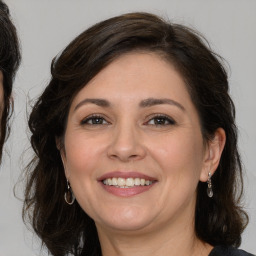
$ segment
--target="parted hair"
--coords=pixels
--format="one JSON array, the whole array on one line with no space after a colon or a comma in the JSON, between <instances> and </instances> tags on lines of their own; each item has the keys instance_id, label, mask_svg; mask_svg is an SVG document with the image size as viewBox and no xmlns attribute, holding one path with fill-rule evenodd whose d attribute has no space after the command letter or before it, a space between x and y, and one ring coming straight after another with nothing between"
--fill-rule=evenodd
<instances>
[{"instance_id":1,"label":"parted hair","mask_svg":"<svg viewBox=\"0 0 256 256\"><path fill-rule=\"evenodd\" d=\"M2 71L3 77L3 86L4 94L3 105L0 129L0 162L2 157L2 151L4 143L9 134L10 128L8 122L11 116L13 109L13 101L11 96L14 78L20 63L21 57L20 51L19 42L17 35L16 29L10 17L9 10L7 6L4 2L0 1L0 71Z\"/></svg>"},{"instance_id":2,"label":"parted hair","mask_svg":"<svg viewBox=\"0 0 256 256\"><path fill-rule=\"evenodd\" d=\"M213 52L205 39L198 32L185 26L172 23L152 14L146 13L129 13L100 22L86 30L72 41L58 56L53 59L51 67L51 80L40 97L36 100L29 118L29 126L31 133L31 143L35 153L34 157L26 169L27 176L23 216L24 220L31 224L35 232L52 255L60 256L69 254L76 255L101 255L101 251L96 228L94 222L81 208L76 201L71 207L64 200L64 194L66 190L66 180L59 150L56 146L56 139L62 140L65 133L67 118L72 100L79 91L98 73L111 62L123 54L134 51L152 52L157 54L172 64L184 79L192 100L199 114L202 134L205 141L211 140L214 133L220 126L226 131L226 144L218 167L212 179L214 194L213 198L208 198L206 191L207 183L198 182L197 197L195 213L195 231L198 238L212 245L228 245L239 246L241 242L241 234L248 221L247 215L240 206L240 202L243 190L242 168L237 146L237 129L235 123L235 110L234 105L229 95L229 89L227 73L224 67L222 58Z\"/></svg>"}]
</instances>

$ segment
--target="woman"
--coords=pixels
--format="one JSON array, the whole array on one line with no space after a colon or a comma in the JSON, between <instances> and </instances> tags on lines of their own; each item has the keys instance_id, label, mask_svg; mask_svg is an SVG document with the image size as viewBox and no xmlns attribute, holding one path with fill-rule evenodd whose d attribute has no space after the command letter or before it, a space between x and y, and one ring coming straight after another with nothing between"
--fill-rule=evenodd
<instances>
[{"instance_id":1,"label":"woman","mask_svg":"<svg viewBox=\"0 0 256 256\"><path fill-rule=\"evenodd\" d=\"M145 13L131 13L100 22L79 35L52 63L52 78L49 84L34 106L28 123L32 133L31 142L36 155L28 167L28 172L23 217L28 216L36 233L52 255L159 255L251 255L236 248L241 244L241 234L247 223L247 214L238 206L242 192L242 170L237 145L237 133L234 121L235 111L233 103L228 94L227 74L220 62L220 58L205 45L204 40L198 33L180 25L168 23L156 16Z\"/></svg>"},{"instance_id":2,"label":"woman","mask_svg":"<svg viewBox=\"0 0 256 256\"><path fill-rule=\"evenodd\" d=\"M12 113L12 106L13 104L11 96L12 90L13 81L21 59L18 39L17 36L16 29L11 20L9 14L9 10L6 4L0 1L0 118L1 122L0 139L0 162L2 158L3 143L4 145L5 140L9 133L9 129L8 122L10 117Z\"/></svg>"}]
</instances>

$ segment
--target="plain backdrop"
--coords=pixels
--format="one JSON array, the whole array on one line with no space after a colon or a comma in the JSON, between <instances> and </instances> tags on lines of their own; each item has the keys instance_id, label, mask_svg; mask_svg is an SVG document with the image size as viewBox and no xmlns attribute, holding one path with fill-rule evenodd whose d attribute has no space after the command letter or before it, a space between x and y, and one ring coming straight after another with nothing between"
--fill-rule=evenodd
<instances>
[{"instance_id":1,"label":"plain backdrop","mask_svg":"<svg viewBox=\"0 0 256 256\"><path fill-rule=\"evenodd\" d=\"M28 139L29 133L26 125L27 117L27 112L30 112L29 102L40 94L49 80L50 74L50 65L52 58L56 55L76 36L88 27L101 20L124 13L134 11L146 11L158 14L175 22L184 24L197 29L204 34L209 41L213 49L225 58L229 64L230 91L236 105L237 113L237 122L239 129L239 145L246 172L245 177L245 190L244 205L250 215L250 223L244 233L241 248L256 254L256 156L256 103L255 99L256 91L256 0L140 0L101 0L9 0L5 2L9 5L14 22L17 27L22 47L22 63L15 81L14 90L15 110L12 123L12 133L6 145L0 172L0 256L23 256L46 255L41 248L40 242L36 236L26 228L22 221L21 214L22 202L13 196L13 188L17 182L23 168L31 156ZM23 187L21 183L17 185L18 196L22 196Z\"/></svg>"}]
</instances>

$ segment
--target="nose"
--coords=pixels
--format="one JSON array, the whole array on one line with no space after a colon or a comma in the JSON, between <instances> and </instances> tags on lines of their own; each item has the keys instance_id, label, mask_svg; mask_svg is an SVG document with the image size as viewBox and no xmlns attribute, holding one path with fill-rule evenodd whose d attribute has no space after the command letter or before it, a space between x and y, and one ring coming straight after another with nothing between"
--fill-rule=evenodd
<instances>
[{"instance_id":1,"label":"nose","mask_svg":"<svg viewBox=\"0 0 256 256\"><path fill-rule=\"evenodd\" d=\"M135 161L135 160L139 160L144 158L146 154L146 150L143 144L142 138L138 131L137 131L135 127L130 127L123 125L124 126L120 126L116 128L113 132L110 145L109 144L108 151L108 157L112 158L113 159L118 159L123 162L128 162L132 160Z\"/></svg>"}]
</instances>

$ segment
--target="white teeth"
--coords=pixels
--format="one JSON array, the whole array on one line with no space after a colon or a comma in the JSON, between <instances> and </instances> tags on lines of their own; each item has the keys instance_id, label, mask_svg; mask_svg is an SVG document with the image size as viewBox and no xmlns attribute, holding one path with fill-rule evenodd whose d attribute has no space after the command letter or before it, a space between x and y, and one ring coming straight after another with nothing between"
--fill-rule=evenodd
<instances>
[{"instance_id":1,"label":"white teeth","mask_svg":"<svg viewBox=\"0 0 256 256\"><path fill-rule=\"evenodd\" d=\"M117 180L117 178L112 178L112 185L117 186L118 185Z\"/></svg>"},{"instance_id":2,"label":"white teeth","mask_svg":"<svg viewBox=\"0 0 256 256\"><path fill-rule=\"evenodd\" d=\"M134 183L134 185L138 186L141 185L141 179L139 178L135 178Z\"/></svg>"},{"instance_id":3,"label":"white teeth","mask_svg":"<svg viewBox=\"0 0 256 256\"><path fill-rule=\"evenodd\" d=\"M135 183L133 178L127 178L126 181L126 186L130 187L134 186L134 182Z\"/></svg>"},{"instance_id":4,"label":"white teeth","mask_svg":"<svg viewBox=\"0 0 256 256\"><path fill-rule=\"evenodd\" d=\"M114 186L122 188L127 188L137 186L147 186L152 184L153 183L152 181L138 178L127 178L127 179L119 177L120 178L113 177L115 178L110 178L103 180L103 184L105 185Z\"/></svg>"},{"instance_id":5,"label":"white teeth","mask_svg":"<svg viewBox=\"0 0 256 256\"><path fill-rule=\"evenodd\" d=\"M121 187L121 186L125 186L126 184L126 182L124 178L118 178L117 181L117 185Z\"/></svg>"}]
</instances>

